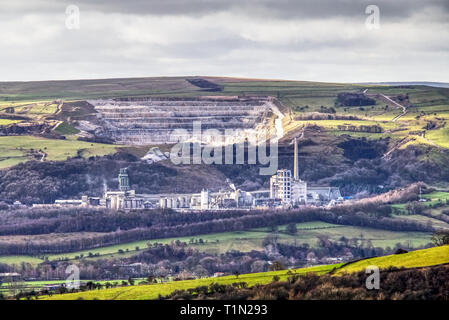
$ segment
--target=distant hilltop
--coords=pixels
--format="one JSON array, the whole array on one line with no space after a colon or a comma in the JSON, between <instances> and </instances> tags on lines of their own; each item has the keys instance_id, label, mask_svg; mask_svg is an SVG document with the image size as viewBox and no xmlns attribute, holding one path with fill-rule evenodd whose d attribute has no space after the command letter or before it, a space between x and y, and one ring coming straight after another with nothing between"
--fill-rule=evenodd
<instances>
[{"instance_id":1,"label":"distant hilltop","mask_svg":"<svg viewBox=\"0 0 449 320\"><path fill-rule=\"evenodd\" d=\"M443 82L430 82L423 81L419 82L368 82L360 83L358 84L375 85L385 85L394 86L413 85L420 85L434 87L449 88L449 83Z\"/></svg>"}]
</instances>

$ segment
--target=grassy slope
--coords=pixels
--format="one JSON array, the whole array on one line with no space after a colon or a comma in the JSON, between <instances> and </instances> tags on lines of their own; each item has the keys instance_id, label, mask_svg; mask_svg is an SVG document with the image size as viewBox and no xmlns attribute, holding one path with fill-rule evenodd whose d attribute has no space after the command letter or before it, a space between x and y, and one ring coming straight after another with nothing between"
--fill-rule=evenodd
<instances>
[{"instance_id":1,"label":"grassy slope","mask_svg":"<svg viewBox=\"0 0 449 320\"><path fill-rule=\"evenodd\" d=\"M402 268L400 267L408 268L421 267L449 263L449 245L421 250L413 251L408 253L396 255L391 255L368 259L359 261L348 265L339 269L336 273L340 274L344 272L355 272L363 270L369 266L376 266L382 269L391 266Z\"/></svg>"},{"instance_id":2,"label":"grassy slope","mask_svg":"<svg viewBox=\"0 0 449 320\"><path fill-rule=\"evenodd\" d=\"M166 295L176 290L186 289L201 286L206 286L212 283L227 284L231 284L237 282L245 282L250 286L258 284L266 284L272 281L274 276L279 276L280 280L285 280L289 276L284 269L283 271L278 271L259 273L245 274L238 277L234 276L229 276L191 280L175 281L150 285L132 286L77 293L60 295L55 295L51 297L47 297L44 299L53 300L72 300L80 298L87 299L114 300L142 300L155 299L160 295ZM312 272L319 274L327 273L342 264L320 266L291 270L297 274L304 274Z\"/></svg>"},{"instance_id":3,"label":"grassy slope","mask_svg":"<svg viewBox=\"0 0 449 320\"><path fill-rule=\"evenodd\" d=\"M16 120L4 119L0 119L0 126L6 126L12 124L21 122L21 120Z\"/></svg>"},{"instance_id":4,"label":"grassy slope","mask_svg":"<svg viewBox=\"0 0 449 320\"><path fill-rule=\"evenodd\" d=\"M24 263L28 263L34 266L43 262L43 260L39 258L30 256L4 256L0 258L0 263L11 265L18 265L23 262Z\"/></svg>"},{"instance_id":5,"label":"grassy slope","mask_svg":"<svg viewBox=\"0 0 449 320\"><path fill-rule=\"evenodd\" d=\"M423 194L422 198L428 199L428 201L421 204L427 207L426 213L430 213L435 217L428 217L427 215L409 214L406 208L407 203L395 204L390 206L396 210L396 213L392 216L399 219L415 221L425 224L431 223L433 227L444 229L449 229L449 224L437 218L441 215L441 211L449 209L449 206L446 205L446 201L449 200L449 193L447 192L436 191L428 194ZM437 204L442 204L442 206L436 209L430 207Z\"/></svg>"},{"instance_id":6,"label":"grassy slope","mask_svg":"<svg viewBox=\"0 0 449 320\"><path fill-rule=\"evenodd\" d=\"M54 285L59 284L61 285L66 283L66 280L46 280L44 281L26 281L21 283L21 289L28 291L35 290L37 291L43 289L44 286L49 285ZM11 283L4 282L0 284L0 293L6 295L10 295L10 287ZM123 281L128 281L128 279L116 279L118 280L106 281L85 280L81 280L81 282L87 282L91 281L103 285L107 283L120 283ZM138 279L134 278L135 283L139 283L146 279Z\"/></svg>"},{"instance_id":7,"label":"grassy slope","mask_svg":"<svg viewBox=\"0 0 449 320\"><path fill-rule=\"evenodd\" d=\"M394 142L408 136L409 132L422 130L428 120L449 119L449 89L434 88L422 86L393 87L389 86L362 85L273 80L245 79L204 77L223 86L223 92L211 92L203 91L189 83L185 77L161 77L157 78L141 78L90 80L34 82L19 82L1 83L0 92L0 112L8 106L14 106L16 114L22 114L38 120L57 111L55 99L69 100L134 96L188 96L211 95L271 95L279 98L286 107L283 111L288 114L291 109L295 114L304 112L319 111L321 106L332 107L339 92L358 92L367 87L372 94L380 93L393 96L408 93L414 107L409 109L409 113L394 123L390 121L401 111L392 107L385 111L385 101L377 100L376 106L354 107L336 107L337 114L356 116L363 120L349 121L286 121L286 132L298 129L302 124L315 123L323 127L332 135L348 134L355 137L380 138L390 137ZM449 148L449 127L446 125L435 130L427 130L426 139L413 135L414 140L406 144L429 144ZM366 133L339 131L336 126L343 123L362 125L379 124L386 132L382 133ZM0 168L8 167L30 158L22 154L18 156L6 156L0 159ZM73 134L77 132L68 125L63 124L56 130L63 134ZM10 120L2 119L0 114L0 122L7 124ZM422 112L426 114L419 119L414 118ZM401 131L389 131L398 128L406 129ZM0 154L5 154L4 150L0 149ZM78 148L74 141L74 149ZM38 143L35 148L39 148Z\"/></svg>"},{"instance_id":8,"label":"grassy slope","mask_svg":"<svg viewBox=\"0 0 449 320\"><path fill-rule=\"evenodd\" d=\"M183 78L179 77L166 77L162 78L138 78L116 79L86 80L50 81L20 82L7 82L1 83L0 96L0 100L11 101L57 99L86 99L106 97L117 97L134 95L134 96L154 94L175 93L188 93L192 91L196 91L198 88L192 85Z\"/></svg>"},{"instance_id":9,"label":"grassy slope","mask_svg":"<svg viewBox=\"0 0 449 320\"><path fill-rule=\"evenodd\" d=\"M262 243L264 239L271 231L267 228L259 228L251 230L236 232L218 233L186 237L146 240L98 248L76 252L48 255L47 256L49 260L72 259L82 254L84 257L88 257L89 253L95 254L99 254L101 258L121 258L139 253L136 248L145 249L148 243L161 243L165 244L177 240L184 242L189 243L191 239L197 240L202 239L204 243L195 242L188 245L201 251L214 254L218 254L233 250L248 252L252 250L263 250ZM349 239L357 238L360 242L363 235L363 241L370 240L375 247L393 247L400 242L404 246L416 247L425 245L430 242L430 234L421 232L398 232L358 227L336 225L320 222L309 222L297 224L298 232L295 236L284 233L285 226L279 226L279 243L298 244L308 243L312 247L317 247L317 235L326 235L332 240L337 241L340 237L344 236ZM32 265L43 261L42 259L34 257L22 256L4 256L0 258L0 263L14 264L18 264L22 261L30 262ZM117 253L120 249L125 252L121 254ZM92 259L98 259L98 257L93 257Z\"/></svg>"},{"instance_id":10,"label":"grassy slope","mask_svg":"<svg viewBox=\"0 0 449 320\"><path fill-rule=\"evenodd\" d=\"M46 160L66 160L67 158L76 156L78 151L81 150L83 156L104 155L114 153L116 146L112 145L86 142L69 139L63 140L49 139L31 136L8 136L6 137L0 137L0 168L4 168L24 161L29 158L27 155L32 149L36 151L41 150L47 154Z\"/></svg>"},{"instance_id":11,"label":"grassy slope","mask_svg":"<svg viewBox=\"0 0 449 320\"><path fill-rule=\"evenodd\" d=\"M401 114L401 110L391 106L385 111L385 101L376 98L376 106L348 107L337 107L336 110L338 115L355 116L363 120L345 120L337 121L333 120L291 121L286 129L287 132L308 123L313 123L323 127L331 134L348 134L355 137L364 137L376 139L388 137L396 141L408 136L411 131L422 131L428 121L447 121L449 117L449 90L445 89L420 86L414 86L397 88L386 86L373 86L369 88L369 93L380 93L391 96L408 93L413 107L409 108L407 114L395 122L391 122L397 115ZM357 91L361 87L353 86L332 86L327 83L308 90L297 88L297 92L281 92L281 100L296 113L319 111L321 105L331 107L338 93L342 91ZM426 131L426 140L412 133L411 137L416 139L407 144L425 144L436 145L449 149L449 128L447 124L439 128ZM377 124L384 129L385 133L365 133L342 131L337 130L336 126L344 123L359 126Z\"/></svg>"},{"instance_id":12,"label":"grassy slope","mask_svg":"<svg viewBox=\"0 0 449 320\"><path fill-rule=\"evenodd\" d=\"M65 122L62 122L60 125L59 124L55 130L58 133L64 135L73 135L79 133L79 130L77 129Z\"/></svg>"}]
</instances>

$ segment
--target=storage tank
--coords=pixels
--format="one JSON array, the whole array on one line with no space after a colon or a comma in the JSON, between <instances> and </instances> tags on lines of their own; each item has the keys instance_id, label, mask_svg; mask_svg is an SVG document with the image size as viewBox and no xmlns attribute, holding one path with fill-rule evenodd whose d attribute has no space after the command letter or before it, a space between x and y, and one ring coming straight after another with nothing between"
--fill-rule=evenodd
<instances>
[{"instance_id":1,"label":"storage tank","mask_svg":"<svg viewBox=\"0 0 449 320\"><path fill-rule=\"evenodd\" d=\"M163 208L167 208L167 198L161 198L159 202L160 207Z\"/></svg>"},{"instance_id":2,"label":"storage tank","mask_svg":"<svg viewBox=\"0 0 449 320\"><path fill-rule=\"evenodd\" d=\"M209 203L210 197L209 190L205 189L204 188L201 192L201 209L204 210L209 209Z\"/></svg>"}]
</instances>

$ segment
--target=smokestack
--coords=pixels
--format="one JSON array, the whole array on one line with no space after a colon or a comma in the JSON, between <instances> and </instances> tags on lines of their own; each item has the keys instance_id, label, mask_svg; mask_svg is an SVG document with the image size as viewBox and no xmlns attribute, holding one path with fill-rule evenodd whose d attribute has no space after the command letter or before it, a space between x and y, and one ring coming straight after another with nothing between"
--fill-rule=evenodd
<instances>
[{"instance_id":1,"label":"smokestack","mask_svg":"<svg viewBox=\"0 0 449 320\"><path fill-rule=\"evenodd\" d=\"M294 141L294 180L299 180L299 172L298 155L298 148L297 139L295 136Z\"/></svg>"}]
</instances>

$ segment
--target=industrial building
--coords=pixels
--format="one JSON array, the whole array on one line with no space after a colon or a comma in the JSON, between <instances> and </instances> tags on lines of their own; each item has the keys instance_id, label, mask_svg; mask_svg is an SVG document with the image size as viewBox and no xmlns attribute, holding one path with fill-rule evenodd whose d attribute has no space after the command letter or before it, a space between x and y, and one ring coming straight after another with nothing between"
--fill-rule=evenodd
<instances>
[{"instance_id":1,"label":"industrial building","mask_svg":"<svg viewBox=\"0 0 449 320\"><path fill-rule=\"evenodd\" d=\"M145 209L145 198L141 195L136 195L135 190L130 190L129 178L126 167L125 168L120 169L119 178L119 191L106 191L103 200L106 208L117 210L122 209L126 210L137 209Z\"/></svg>"},{"instance_id":2,"label":"industrial building","mask_svg":"<svg viewBox=\"0 0 449 320\"><path fill-rule=\"evenodd\" d=\"M160 197L159 206L161 208L179 209L202 210L208 210L212 209L216 210L223 209L248 209L252 208L255 196L250 192L246 192L239 189L233 189L232 191L222 190L215 192L206 189L202 189L201 193L187 194L182 194L164 195Z\"/></svg>"},{"instance_id":3,"label":"industrial building","mask_svg":"<svg viewBox=\"0 0 449 320\"><path fill-rule=\"evenodd\" d=\"M105 190L103 197L94 197L82 196L81 199L55 200L54 204L33 204L33 208L56 208L79 207L100 207L116 210L122 210L143 209L155 207L149 200L146 195L136 194L135 190L131 190L128 173L126 168L121 168L118 176L119 186L119 190Z\"/></svg>"},{"instance_id":4,"label":"industrial building","mask_svg":"<svg viewBox=\"0 0 449 320\"><path fill-rule=\"evenodd\" d=\"M279 169L270 179L270 189L249 192L236 188L228 179L229 189L216 191L204 189L199 193L177 194L137 194L135 190L131 190L129 176L126 168L121 168L118 176L119 190L105 190L102 197L90 197L84 196L79 200L56 200L54 204L46 205L33 205L37 207L101 207L116 210L129 210L159 208L183 211L220 210L247 209L288 208L303 205L331 205L343 201L339 188L326 186L308 186L307 182L299 179L298 143L295 137L294 142L294 161L293 176L290 169Z\"/></svg>"},{"instance_id":5,"label":"industrial building","mask_svg":"<svg viewBox=\"0 0 449 320\"><path fill-rule=\"evenodd\" d=\"M335 204L343 201L339 188L326 186L308 186L307 182L300 179L299 174L298 143L296 137L293 142L294 144L294 168L292 176L291 170L285 169L279 169L276 174L270 178L270 187L269 191L263 190L248 192L235 188L233 184L228 182L232 191L223 190L216 192L212 192L208 190L202 190L201 193L193 194L181 194L165 195L160 197L159 207L180 210L226 210L239 208L244 209L288 208L303 205L320 205Z\"/></svg>"},{"instance_id":6,"label":"industrial building","mask_svg":"<svg viewBox=\"0 0 449 320\"><path fill-rule=\"evenodd\" d=\"M276 175L273 175L270 179L270 198L277 199L281 200L282 204L287 205L298 205L307 203L307 183L299 178L298 146L297 139L296 137L294 140L294 172L292 177L291 171L287 169L281 169L277 171Z\"/></svg>"},{"instance_id":7,"label":"industrial building","mask_svg":"<svg viewBox=\"0 0 449 320\"><path fill-rule=\"evenodd\" d=\"M328 203L336 203L343 200L340 193L339 188L333 187L308 187L307 183L299 178L298 141L297 143L297 138L294 138L294 172L292 177L291 171L287 169L281 169L277 171L277 173L270 178L270 199L278 199L283 206L295 206L309 204L320 205Z\"/></svg>"}]
</instances>

